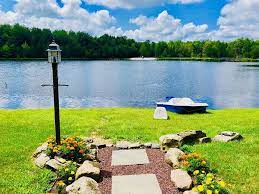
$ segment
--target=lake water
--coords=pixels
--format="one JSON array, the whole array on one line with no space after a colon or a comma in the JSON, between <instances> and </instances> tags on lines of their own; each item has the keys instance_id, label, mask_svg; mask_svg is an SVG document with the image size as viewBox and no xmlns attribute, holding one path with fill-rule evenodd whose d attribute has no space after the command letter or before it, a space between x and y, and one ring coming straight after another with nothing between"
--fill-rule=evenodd
<instances>
[{"instance_id":1,"label":"lake water","mask_svg":"<svg viewBox=\"0 0 259 194\"><path fill-rule=\"evenodd\" d=\"M259 68L254 65L259 63L201 62L159 61L64 61L59 66L59 74L60 84L68 84L70 87L60 87L61 106L70 108L93 107L154 107L156 101L164 100L165 96L186 97L190 97L195 100L208 103L211 109L232 108L255 107L259 107ZM8 109L27 108L45 108L53 106L52 93L52 87L41 87L41 84L52 84L52 70L50 65L44 61L29 61L24 62L8 61L2 61L0 64L0 108Z\"/></svg>"}]
</instances>

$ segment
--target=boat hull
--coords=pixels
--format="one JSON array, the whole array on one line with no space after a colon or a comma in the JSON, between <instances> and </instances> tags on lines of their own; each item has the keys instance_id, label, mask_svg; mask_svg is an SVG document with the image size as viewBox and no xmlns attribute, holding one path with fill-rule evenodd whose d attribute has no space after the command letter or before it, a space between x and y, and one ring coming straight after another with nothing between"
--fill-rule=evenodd
<instances>
[{"instance_id":1,"label":"boat hull","mask_svg":"<svg viewBox=\"0 0 259 194\"><path fill-rule=\"evenodd\" d=\"M178 106L162 104L157 104L157 107L164 107L167 111L174 112L181 114L186 114L201 113L205 113L207 108L207 106Z\"/></svg>"}]
</instances>

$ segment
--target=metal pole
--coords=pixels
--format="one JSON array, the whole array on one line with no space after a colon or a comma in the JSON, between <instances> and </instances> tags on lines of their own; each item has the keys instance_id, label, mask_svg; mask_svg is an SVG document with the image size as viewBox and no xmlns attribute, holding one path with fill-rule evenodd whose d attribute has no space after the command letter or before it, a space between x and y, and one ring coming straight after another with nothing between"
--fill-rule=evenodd
<instances>
[{"instance_id":1,"label":"metal pole","mask_svg":"<svg viewBox=\"0 0 259 194\"><path fill-rule=\"evenodd\" d=\"M59 100L58 79L58 64L56 63L52 63L53 77L53 86L54 100L54 104L55 120L55 124L56 138L56 142L59 146L60 142L60 121L59 104Z\"/></svg>"}]
</instances>

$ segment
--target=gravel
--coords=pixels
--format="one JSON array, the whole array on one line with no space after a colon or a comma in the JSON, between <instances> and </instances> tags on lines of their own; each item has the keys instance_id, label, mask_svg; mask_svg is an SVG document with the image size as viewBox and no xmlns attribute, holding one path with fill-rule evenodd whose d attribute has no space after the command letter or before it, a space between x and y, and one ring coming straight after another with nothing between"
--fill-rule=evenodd
<instances>
[{"instance_id":1,"label":"gravel","mask_svg":"<svg viewBox=\"0 0 259 194\"><path fill-rule=\"evenodd\" d=\"M99 186L103 194L111 194L112 184L112 176L121 175L145 174L156 174L161 189L163 194L179 194L181 193L170 180L171 171L171 167L165 163L164 158L164 153L159 150L155 149L146 149L147 154L150 162L149 164L137 165L114 166L111 166L111 161L113 148L105 148L98 151L98 157L101 163L101 175L102 179L99 183Z\"/></svg>"}]
</instances>

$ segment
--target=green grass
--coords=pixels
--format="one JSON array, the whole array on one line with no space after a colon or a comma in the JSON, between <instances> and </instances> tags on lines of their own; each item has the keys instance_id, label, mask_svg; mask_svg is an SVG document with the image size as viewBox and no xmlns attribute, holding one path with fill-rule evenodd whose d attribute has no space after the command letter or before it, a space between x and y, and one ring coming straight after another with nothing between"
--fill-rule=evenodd
<instances>
[{"instance_id":1,"label":"green grass","mask_svg":"<svg viewBox=\"0 0 259 194\"><path fill-rule=\"evenodd\" d=\"M165 134L178 132L190 129L202 129L209 136L214 136L219 132L225 130L232 130L241 133L245 138L243 142L223 143L215 143L200 145L195 145L193 149L208 158L219 171L219 175L223 177L225 181L231 184L232 193L259 193L259 156L259 109L227 110L223 110L211 111L207 114L181 115L170 113L170 120L166 121L153 120L153 109L115 108L117 109L93 109L71 110L66 109L61 111L61 126L63 135L70 135L87 136L93 133L114 141L124 139L132 141L139 141L143 142L152 141L157 141L160 136ZM44 189L48 186L48 177L52 174L47 170L42 170L32 165L31 158L32 152L36 149L39 144L45 141L47 137L54 134L53 125L53 110L0 110L0 193L44 193Z\"/></svg>"}]
</instances>

